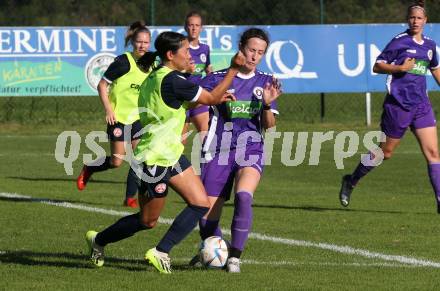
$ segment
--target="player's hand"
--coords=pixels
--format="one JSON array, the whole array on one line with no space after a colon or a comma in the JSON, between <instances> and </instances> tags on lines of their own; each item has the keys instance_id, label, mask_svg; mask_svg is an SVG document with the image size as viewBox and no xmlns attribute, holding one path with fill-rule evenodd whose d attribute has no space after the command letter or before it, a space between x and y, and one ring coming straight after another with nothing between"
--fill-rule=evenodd
<instances>
[{"instance_id":1,"label":"player's hand","mask_svg":"<svg viewBox=\"0 0 440 291\"><path fill-rule=\"evenodd\" d=\"M244 55L241 51L238 51L231 60L231 64L230 67L236 69L237 69L241 67L246 64L246 59Z\"/></svg>"},{"instance_id":2,"label":"player's hand","mask_svg":"<svg viewBox=\"0 0 440 291\"><path fill-rule=\"evenodd\" d=\"M266 84L263 90L263 103L268 106L279 97L282 93L281 84L278 79L274 78L272 78L272 82L270 83L266 83Z\"/></svg>"},{"instance_id":3,"label":"player's hand","mask_svg":"<svg viewBox=\"0 0 440 291\"><path fill-rule=\"evenodd\" d=\"M406 58L403 64L401 65L400 66L401 71L404 72L410 71L410 70L414 68L415 62L415 58Z\"/></svg>"},{"instance_id":4,"label":"player's hand","mask_svg":"<svg viewBox=\"0 0 440 291\"><path fill-rule=\"evenodd\" d=\"M185 69L186 73L193 74L196 70L196 68L195 61L191 59L189 63L189 65L187 69L186 70Z\"/></svg>"},{"instance_id":5,"label":"player's hand","mask_svg":"<svg viewBox=\"0 0 440 291\"><path fill-rule=\"evenodd\" d=\"M112 125L113 125L118 122L117 121L114 113L113 110L107 110L106 113L106 120L107 124Z\"/></svg>"},{"instance_id":6,"label":"player's hand","mask_svg":"<svg viewBox=\"0 0 440 291\"><path fill-rule=\"evenodd\" d=\"M229 101L236 101L236 97L232 94L230 93L225 93L222 95L221 102L221 103Z\"/></svg>"}]
</instances>

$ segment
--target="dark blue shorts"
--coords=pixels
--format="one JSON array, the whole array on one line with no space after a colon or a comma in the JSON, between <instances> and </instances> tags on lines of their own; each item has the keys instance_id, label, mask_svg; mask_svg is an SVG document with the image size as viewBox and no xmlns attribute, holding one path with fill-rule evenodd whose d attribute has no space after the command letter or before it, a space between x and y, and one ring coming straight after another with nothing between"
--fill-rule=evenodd
<instances>
[{"instance_id":1,"label":"dark blue shorts","mask_svg":"<svg viewBox=\"0 0 440 291\"><path fill-rule=\"evenodd\" d=\"M151 198L155 198L166 197L168 193L169 180L176 175L180 174L191 166L191 164L185 156L181 155L178 161L174 166L170 167L164 167L156 165L150 166L143 163L143 175L142 179L138 177L139 184L139 194Z\"/></svg>"},{"instance_id":2,"label":"dark blue shorts","mask_svg":"<svg viewBox=\"0 0 440 291\"><path fill-rule=\"evenodd\" d=\"M126 125L122 123L118 122L113 125L107 125L107 134L110 141L127 141L127 142L135 140L142 138L141 137L140 133L142 129L142 126L139 119L132 124ZM128 135L127 139L125 139L125 131L127 131Z\"/></svg>"}]
</instances>

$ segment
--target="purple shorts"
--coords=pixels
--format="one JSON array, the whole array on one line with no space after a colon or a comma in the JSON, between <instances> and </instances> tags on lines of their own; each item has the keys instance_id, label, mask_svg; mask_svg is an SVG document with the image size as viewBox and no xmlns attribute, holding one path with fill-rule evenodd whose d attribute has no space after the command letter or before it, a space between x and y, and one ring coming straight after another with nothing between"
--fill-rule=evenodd
<instances>
[{"instance_id":1,"label":"purple shorts","mask_svg":"<svg viewBox=\"0 0 440 291\"><path fill-rule=\"evenodd\" d=\"M203 106L199 106L188 110L186 112L187 121L190 117L193 117L202 113L208 112L209 110L209 106L205 105L201 105Z\"/></svg>"},{"instance_id":2,"label":"purple shorts","mask_svg":"<svg viewBox=\"0 0 440 291\"><path fill-rule=\"evenodd\" d=\"M432 107L430 103L426 102L416 105L408 111L402 108L397 102L392 100L390 101L384 101L381 123L381 128L387 137L398 139L402 138L409 126L412 131L417 129L436 126L436 121Z\"/></svg>"},{"instance_id":3,"label":"purple shorts","mask_svg":"<svg viewBox=\"0 0 440 291\"><path fill-rule=\"evenodd\" d=\"M255 168L261 175L264 167L264 163L263 144L251 144L246 147L246 149L234 149L229 152L216 152L212 160L201 165L201 178L205 188L209 196L218 197L222 197L226 200L229 200L236 173L241 169L247 167Z\"/></svg>"}]
</instances>

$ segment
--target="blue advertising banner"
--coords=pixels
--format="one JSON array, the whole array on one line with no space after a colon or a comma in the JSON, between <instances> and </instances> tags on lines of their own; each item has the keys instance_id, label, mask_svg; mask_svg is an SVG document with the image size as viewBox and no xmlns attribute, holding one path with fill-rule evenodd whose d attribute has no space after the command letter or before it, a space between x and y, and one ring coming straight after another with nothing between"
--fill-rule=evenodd
<instances>
[{"instance_id":1,"label":"blue advertising banner","mask_svg":"<svg viewBox=\"0 0 440 291\"><path fill-rule=\"evenodd\" d=\"M379 53L392 38L406 29L406 24L370 24L366 25L305 25L259 26L270 32L271 44L259 67L260 70L272 73L282 81L285 93L338 92L362 92L385 91L385 75L373 74L372 68ZM103 73L116 56L127 50L124 46L125 27L0 27L0 96L64 96L97 95L96 87ZM205 26L201 35L201 41L211 46L211 60L215 70L227 67L231 58L237 50L240 33L248 27L244 26ZM425 26L425 35L435 40L440 40L440 24L430 24ZM151 27L153 40L162 31L171 30L184 33L182 27ZM432 77L428 77L428 90L439 90Z\"/></svg>"}]
</instances>

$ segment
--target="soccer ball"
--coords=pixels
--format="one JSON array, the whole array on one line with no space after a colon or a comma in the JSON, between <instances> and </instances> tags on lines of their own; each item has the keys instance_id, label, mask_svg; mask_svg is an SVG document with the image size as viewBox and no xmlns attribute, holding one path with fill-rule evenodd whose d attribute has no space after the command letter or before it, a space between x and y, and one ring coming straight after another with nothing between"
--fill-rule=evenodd
<instances>
[{"instance_id":1,"label":"soccer ball","mask_svg":"<svg viewBox=\"0 0 440 291\"><path fill-rule=\"evenodd\" d=\"M220 237L216 236L212 236L207 238L201 243L199 255L200 261L205 267L212 268L222 268L225 266L228 256L228 246L227 242Z\"/></svg>"}]
</instances>

